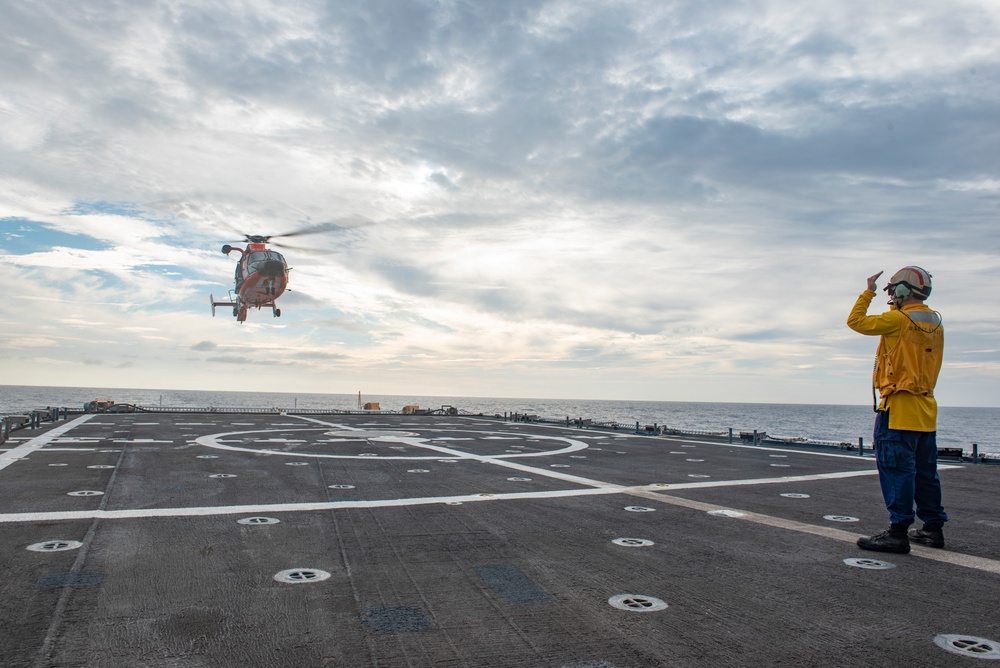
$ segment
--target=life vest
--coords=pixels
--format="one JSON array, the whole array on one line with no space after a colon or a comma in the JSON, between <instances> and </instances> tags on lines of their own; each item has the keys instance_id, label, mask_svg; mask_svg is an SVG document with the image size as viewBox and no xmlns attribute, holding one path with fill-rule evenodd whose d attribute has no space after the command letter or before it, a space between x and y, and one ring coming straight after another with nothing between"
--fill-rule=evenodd
<instances>
[{"instance_id":1,"label":"life vest","mask_svg":"<svg viewBox=\"0 0 1000 668\"><path fill-rule=\"evenodd\" d=\"M905 392L932 397L942 363L943 353L944 333L940 314L927 310L899 311L904 319L898 342L888 351L884 335L880 341L876 355L873 383L882 398L897 392Z\"/></svg>"}]
</instances>

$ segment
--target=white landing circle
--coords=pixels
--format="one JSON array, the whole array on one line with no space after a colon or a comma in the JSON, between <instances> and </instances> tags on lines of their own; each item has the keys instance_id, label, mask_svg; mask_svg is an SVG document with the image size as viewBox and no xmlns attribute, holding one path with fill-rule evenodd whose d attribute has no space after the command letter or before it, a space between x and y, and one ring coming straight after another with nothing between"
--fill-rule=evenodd
<instances>
[{"instance_id":1,"label":"white landing circle","mask_svg":"<svg viewBox=\"0 0 1000 668\"><path fill-rule=\"evenodd\" d=\"M314 443L334 444L340 447L345 454L337 454L324 447L324 452L280 451L269 449L268 444L278 441L293 443L276 435L287 434L287 430L263 429L217 433L198 437L195 442L200 445L214 449L268 455L316 459L358 459L407 460L424 461L441 459L442 451L448 449L434 444L446 439L439 436L424 436L410 431L333 429L324 427L296 429L297 433L306 434L313 433L317 436L334 438ZM494 452L471 454L452 452L445 452L455 459L518 459L536 457L547 457L578 452L588 447L585 442L562 436L533 435L538 441L554 444L556 449L516 453ZM350 451L360 445L370 447L375 444L390 447L403 445L434 451L419 455L385 455L369 452L358 453ZM494 439L509 438L507 432L486 432ZM307 441L295 440L295 444L303 444Z\"/></svg>"}]
</instances>

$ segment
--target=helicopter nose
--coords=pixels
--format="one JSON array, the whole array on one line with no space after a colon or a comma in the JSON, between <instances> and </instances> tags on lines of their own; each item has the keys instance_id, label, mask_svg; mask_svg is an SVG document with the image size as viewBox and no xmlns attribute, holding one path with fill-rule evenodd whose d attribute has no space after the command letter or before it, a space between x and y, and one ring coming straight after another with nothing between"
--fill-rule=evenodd
<instances>
[{"instance_id":1,"label":"helicopter nose","mask_svg":"<svg viewBox=\"0 0 1000 668\"><path fill-rule=\"evenodd\" d=\"M259 265L258 272L263 276L269 278L276 278L284 274L284 268L281 262L274 260L269 260Z\"/></svg>"}]
</instances>

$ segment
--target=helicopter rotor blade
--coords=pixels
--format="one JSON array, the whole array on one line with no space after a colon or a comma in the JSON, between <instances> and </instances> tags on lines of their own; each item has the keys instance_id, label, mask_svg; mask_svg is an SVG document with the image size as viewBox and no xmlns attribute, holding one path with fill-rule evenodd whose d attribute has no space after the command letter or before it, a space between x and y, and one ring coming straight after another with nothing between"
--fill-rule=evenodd
<instances>
[{"instance_id":1,"label":"helicopter rotor blade","mask_svg":"<svg viewBox=\"0 0 1000 668\"><path fill-rule=\"evenodd\" d=\"M337 254L342 251L317 248L313 248L301 246L295 246L279 242L271 242L270 246L274 248L279 248L285 250L293 250L297 252L302 252L306 253L324 255Z\"/></svg>"},{"instance_id":2,"label":"helicopter rotor blade","mask_svg":"<svg viewBox=\"0 0 1000 668\"><path fill-rule=\"evenodd\" d=\"M273 236L284 238L305 235L334 232L340 232L366 225L371 224L369 221L359 216L354 216L313 224L305 228Z\"/></svg>"},{"instance_id":3,"label":"helicopter rotor blade","mask_svg":"<svg viewBox=\"0 0 1000 668\"><path fill-rule=\"evenodd\" d=\"M360 216L351 216L333 220L310 224L309 226L281 234L264 235L258 234L249 234L239 231L231 224L225 221L220 222L223 226L243 237L242 243L270 244L277 246L281 244L274 243L270 240L292 237L328 233L341 233L356 228L373 224L372 222ZM312 249L290 246L284 247L308 251Z\"/></svg>"}]
</instances>

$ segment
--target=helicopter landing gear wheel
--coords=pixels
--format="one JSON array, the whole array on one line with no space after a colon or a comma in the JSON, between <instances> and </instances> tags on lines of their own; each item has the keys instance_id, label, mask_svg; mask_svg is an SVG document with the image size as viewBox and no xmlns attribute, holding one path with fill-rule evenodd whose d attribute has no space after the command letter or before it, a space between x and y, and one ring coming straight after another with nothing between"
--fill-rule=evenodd
<instances>
[{"instance_id":1,"label":"helicopter landing gear wheel","mask_svg":"<svg viewBox=\"0 0 1000 668\"><path fill-rule=\"evenodd\" d=\"M274 317L280 317L281 315L281 310L279 309L275 309L274 312Z\"/></svg>"}]
</instances>

